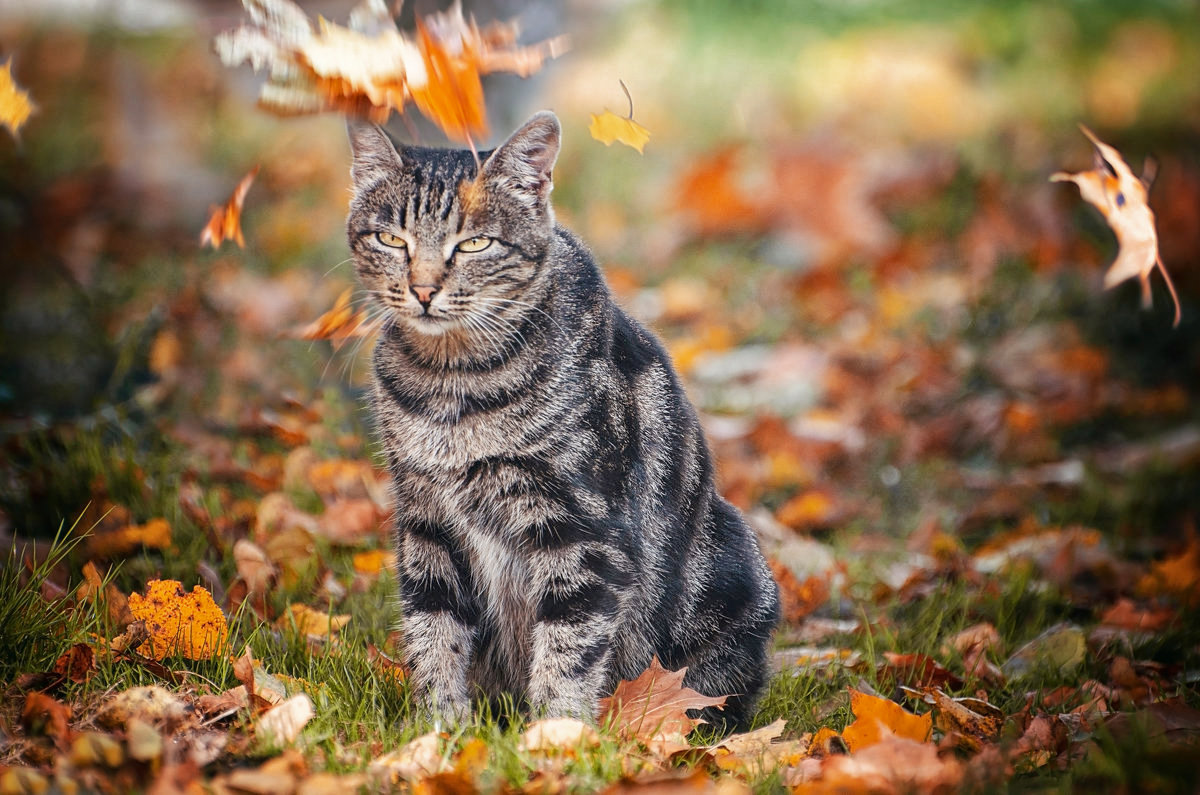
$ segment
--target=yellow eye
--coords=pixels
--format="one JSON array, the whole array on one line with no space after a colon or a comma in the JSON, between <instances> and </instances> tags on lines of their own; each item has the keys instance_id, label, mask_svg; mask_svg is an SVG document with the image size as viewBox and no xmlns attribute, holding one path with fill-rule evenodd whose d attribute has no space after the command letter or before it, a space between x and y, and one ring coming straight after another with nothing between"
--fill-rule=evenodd
<instances>
[{"instance_id":1,"label":"yellow eye","mask_svg":"<svg viewBox=\"0 0 1200 795\"><path fill-rule=\"evenodd\" d=\"M407 243L400 237L391 233L381 231L376 233L376 237L379 242L387 247L398 248L405 248Z\"/></svg>"},{"instance_id":2,"label":"yellow eye","mask_svg":"<svg viewBox=\"0 0 1200 795\"><path fill-rule=\"evenodd\" d=\"M475 253L483 251L491 245L492 239L485 236L477 236L460 242L456 248L459 252L469 253Z\"/></svg>"}]
</instances>

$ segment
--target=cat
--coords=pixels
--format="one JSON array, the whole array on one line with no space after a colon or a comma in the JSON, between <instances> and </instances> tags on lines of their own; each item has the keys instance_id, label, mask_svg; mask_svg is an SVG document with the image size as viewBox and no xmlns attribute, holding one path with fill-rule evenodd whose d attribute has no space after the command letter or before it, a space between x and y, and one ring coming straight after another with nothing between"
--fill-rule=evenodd
<instances>
[{"instance_id":1,"label":"cat","mask_svg":"<svg viewBox=\"0 0 1200 795\"><path fill-rule=\"evenodd\" d=\"M353 194L347 225L357 276L387 317L374 350L371 407L392 479L404 653L414 691L438 718L465 719L474 696L495 700L507 694L536 714L596 718L598 701L622 679L634 679L657 657L671 671L687 666L685 684L709 696L729 696L722 711L706 710L701 717L726 727L745 725L767 678L768 644L779 615L779 594L753 533L738 512L714 488L712 461L699 422L659 341L617 306L585 245L556 223L549 196L562 133L556 115L541 111L492 153L395 145L376 125L350 123Z\"/></svg>"}]
</instances>

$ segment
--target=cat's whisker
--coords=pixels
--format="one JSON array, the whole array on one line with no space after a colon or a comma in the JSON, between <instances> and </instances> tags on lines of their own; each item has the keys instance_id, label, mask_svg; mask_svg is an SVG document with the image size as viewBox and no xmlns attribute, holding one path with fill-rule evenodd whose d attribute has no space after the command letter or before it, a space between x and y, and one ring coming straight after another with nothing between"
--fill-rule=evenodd
<instances>
[{"instance_id":1,"label":"cat's whisker","mask_svg":"<svg viewBox=\"0 0 1200 795\"><path fill-rule=\"evenodd\" d=\"M566 334L566 330L559 321L540 307L530 303L513 299L502 298L494 296L474 296L473 300L494 305L505 304L523 307L530 309L542 315L556 325L560 331Z\"/></svg>"}]
</instances>

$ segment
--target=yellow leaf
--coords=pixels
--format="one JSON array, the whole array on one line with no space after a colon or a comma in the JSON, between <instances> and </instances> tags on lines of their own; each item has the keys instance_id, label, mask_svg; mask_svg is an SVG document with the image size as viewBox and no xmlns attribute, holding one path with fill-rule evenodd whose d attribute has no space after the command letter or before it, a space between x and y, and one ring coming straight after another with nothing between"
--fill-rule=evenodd
<instances>
[{"instance_id":1,"label":"yellow leaf","mask_svg":"<svg viewBox=\"0 0 1200 795\"><path fill-rule=\"evenodd\" d=\"M611 146L615 141L620 142L642 153L644 146L650 138L650 134L648 130L630 118L623 118L610 111L606 111L601 115L591 114L591 122L589 128L590 135L596 140Z\"/></svg>"},{"instance_id":2,"label":"yellow leaf","mask_svg":"<svg viewBox=\"0 0 1200 795\"><path fill-rule=\"evenodd\" d=\"M304 604L294 602L289 608L289 612L279 617L277 624L281 629L287 628L289 621L293 622L298 632L306 635L327 636L338 631L346 625L351 619L351 615L331 615L311 608Z\"/></svg>"},{"instance_id":3,"label":"yellow leaf","mask_svg":"<svg viewBox=\"0 0 1200 795\"><path fill-rule=\"evenodd\" d=\"M155 518L142 525L130 525L113 530L98 533L88 538L87 545L87 554L93 558L110 558L126 555L141 547L164 550L170 547L172 536L170 524L163 518Z\"/></svg>"},{"instance_id":4,"label":"yellow leaf","mask_svg":"<svg viewBox=\"0 0 1200 795\"><path fill-rule=\"evenodd\" d=\"M27 93L16 85L11 72L12 59L10 58L0 69L0 123L7 127L16 139L20 128L26 121L35 108Z\"/></svg>"},{"instance_id":5,"label":"yellow leaf","mask_svg":"<svg viewBox=\"0 0 1200 795\"><path fill-rule=\"evenodd\" d=\"M841 736L852 753L880 742L886 736L892 735L920 742L929 741L932 731L932 714L917 715L909 712L891 700L872 695L850 688L851 708L856 720L844 729Z\"/></svg>"},{"instance_id":6,"label":"yellow leaf","mask_svg":"<svg viewBox=\"0 0 1200 795\"><path fill-rule=\"evenodd\" d=\"M1181 312L1177 293L1159 255L1154 216L1148 205L1146 186L1132 171L1118 150L1099 140L1088 128L1081 125L1081 129L1095 146L1096 169L1073 174L1059 172L1051 175L1051 181L1071 181L1078 185L1082 197L1100 211L1118 239L1118 255L1105 275L1104 286L1108 289L1133 277L1139 278L1142 288L1143 306L1151 306L1150 276L1156 266L1163 276L1175 305L1174 325L1178 327Z\"/></svg>"},{"instance_id":7,"label":"yellow leaf","mask_svg":"<svg viewBox=\"0 0 1200 795\"><path fill-rule=\"evenodd\" d=\"M207 590L195 585L190 594L184 591L180 582L172 580L152 580L147 583L145 597L135 593L130 595L128 606L135 619L144 621L150 636L139 648L139 653L158 660L175 653L194 660L211 658L226 642L228 629L225 617Z\"/></svg>"}]
</instances>

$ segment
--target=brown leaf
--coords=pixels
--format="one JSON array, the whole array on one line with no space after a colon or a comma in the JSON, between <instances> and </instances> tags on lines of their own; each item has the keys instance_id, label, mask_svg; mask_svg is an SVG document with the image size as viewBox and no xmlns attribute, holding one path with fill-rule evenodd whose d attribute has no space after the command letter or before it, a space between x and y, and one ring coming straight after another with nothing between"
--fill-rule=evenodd
<instances>
[{"instance_id":1,"label":"brown leaf","mask_svg":"<svg viewBox=\"0 0 1200 795\"><path fill-rule=\"evenodd\" d=\"M59 750L65 752L70 744L72 733L69 727L69 722L71 715L71 707L37 691L27 693L22 714L22 723L28 733L33 736L45 736L53 740Z\"/></svg>"},{"instance_id":2,"label":"brown leaf","mask_svg":"<svg viewBox=\"0 0 1200 795\"><path fill-rule=\"evenodd\" d=\"M957 746L971 752L978 752L985 743L995 742L999 737L1005 718L1004 713L992 704L975 698L951 698L940 689L927 687L916 690L903 689L910 695L920 698L934 707L934 726L945 734L955 733Z\"/></svg>"},{"instance_id":3,"label":"brown leaf","mask_svg":"<svg viewBox=\"0 0 1200 795\"><path fill-rule=\"evenodd\" d=\"M165 519L155 518L142 525L130 525L113 530L97 533L88 537L86 551L90 558L107 559L125 556L142 547L163 550L169 549L172 539L171 526Z\"/></svg>"},{"instance_id":4,"label":"brown leaf","mask_svg":"<svg viewBox=\"0 0 1200 795\"><path fill-rule=\"evenodd\" d=\"M318 517L317 533L335 544L346 546L360 545L366 540L378 537L383 515L372 500L367 498L335 499L328 503L323 514Z\"/></svg>"},{"instance_id":5,"label":"brown leaf","mask_svg":"<svg viewBox=\"0 0 1200 795\"><path fill-rule=\"evenodd\" d=\"M805 785L800 791L807 793L925 793L940 795L957 792L964 770L963 764L952 756L941 757L935 745L886 734L870 747L849 755L834 755L825 760L818 780Z\"/></svg>"},{"instance_id":6,"label":"brown leaf","mask_svg":"<svg viewBox=\"0 0 1200 795\"><path fill-rule=\"evenodd\" d=\"M907 654L900 654L892 652L883 652L887 664L881 668L881 673L889 674L897 683L917 688L940 687L948 685L953 688L960 688L963 683L959 677L932 658L926 655L913 653Z\"/></svg>"},{"instance_id":7,"label":"brown leaf","mask_svg":"<svg viewBox=\"0 0 1200 795\"><path fill-rule=\"evenodd\" d=\"M723 706L727 696L709 697L682 685L687 668L669 673L654 656L648 669L633 681L620 681L612 696L600 700L600 724L609 726L619 735L648 740L660 734L686 734L702 721L686 716L688 710Z\"/></svg>"},{"instance_id":8,"label":"brown leaf","mask_svg":"<svg viewBox=\"0 0 1200 795\"><path fill-rule=\"evenodd\" d=\"M1122 597L1113 606L1103 613L1100 619L1101 624L1131 631L1156 632L1162 629L1177 617L1176 611L1166 608L1157 609L1151 608L1140 608L1130 599Z\"/></svg>"},{"instance_id":9,"label":"brown leaf","mask_svg":"<svg viewBox=\"0 0 1200 795\"><path fill-rule=\"evenodd\" d=\"M66 652L57 659L53 668L54 673L69 681L77 683L85 681L96 668L93 649L85 643L76 643Z\"/></svg>"},{"instance_id":10,"label":"brown leaf","mask_svg":"<svg viewBox=\"0 0 1200 795\"><path fill-rule=\"evenodd\" d=\"M292 743L315 714L313 703L307 694L299 693L260 715L257 721L257 731L260 736L277 745Z\"/></svg>"},{"instance_id":11,"label":"brown leaf","mask_svg":"<svg viewBox=\"0 0 1200 795\"><path fill-rule=\"evenodd\" d=\"M224 240L234 240L240 248L244 248L244 239L241 227L241 215L246 195L259 170L257 165L241 179L229 200L222 206L214 205L210 207L210 218L200 235L200 245L208 245L218 249Z\"/></svg>"},{"instance_id":12,"label":"brown leaf","mask_svg":"<svg viewBox=\"0 0 1200 795\"><path fill-rule=\"evenodd\" d=\"M1146 185L1135 175L1117 150L1101 141L1086 127L1080 126L1095 148L1096 169L1074 174L1059 172L1051 175L1051 181L1071 181L1078 185L1082 197L1101 212L1117 237L1119 245L1118 256L1105 275L1103 286L1107 289L1136 276L1141 283L1144 307L1151 306L1150 276L1157 266L1163 276L1175 306L1174 326L1178 326L1181 316L1179 300L1171 279L1160 258L1154 215L1148 206Z\"/></svg>"},{"instance_id":13,"label":"brown leaf","mask_svg":"<svg viewBox=\"0 0 1200 795\"><path fill-rule=\"evenodd\" d=\"M214 716L240 709L248 708L250 703L249 695L245 685L239 685L219 694L209 694L201 696L197 699L196 704L201 711L210 716Z\"/></svg>"}]
</instances>

